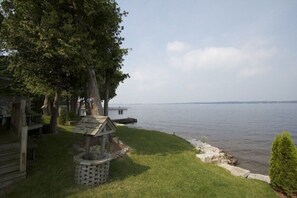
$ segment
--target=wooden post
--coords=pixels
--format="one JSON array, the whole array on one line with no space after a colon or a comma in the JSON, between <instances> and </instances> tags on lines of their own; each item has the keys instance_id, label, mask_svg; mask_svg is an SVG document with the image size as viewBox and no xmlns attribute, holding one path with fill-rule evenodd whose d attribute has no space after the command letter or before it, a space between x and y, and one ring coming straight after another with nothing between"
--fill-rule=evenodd
<instances>
[{"instance_id":1,"label":"wooden post","mask_svg":"<svg viewBox=\"0 0 297 198\"><path fill-rule=\"evenodd\" d=\"M88 135L86 135L85 140L85 156L84 156L86 160L89 160L90 158L90 147L91 137Z\"/></svg>"},{"instance_id":2,"label":"wooden post","mask_svg":"<svg viewBox=\"0 0 297 198\"><path fill-rule=\"evenodd\" d=\"M103 135L101 139L101 143L100 154L100 158L103 159L104 157L105 143L105 135Z\"/></svg>"},{"instance_id":3,"label":"wooden post","mask_svg":"<svg viewBox=\"0 0 297 198\"><path fill-rule=\"evenodd\" d=\"M28 127L26 123L26 119L25 110L26 102L25 100L21 100L19 104L16 104L14 113L17 113L13 116L15 116L15 125L16 129L20 142L20 170L21 172L25 172L26 171L26 167L27 149L27 141L28 131Z\"/></svg>"},{"instance_id":4,"label":"wooden post","mask_svg":"<svg viewBox=\"0 0 297 198\"><path fill-rule=\"evenodd\" d=\"M23 126L22 129L20 141L21 142L20 151L20 170L21 172L25 172L26 171L26 167L27 151L27 140L28 130L28 126Z\"/></svg>"}]
</instances>

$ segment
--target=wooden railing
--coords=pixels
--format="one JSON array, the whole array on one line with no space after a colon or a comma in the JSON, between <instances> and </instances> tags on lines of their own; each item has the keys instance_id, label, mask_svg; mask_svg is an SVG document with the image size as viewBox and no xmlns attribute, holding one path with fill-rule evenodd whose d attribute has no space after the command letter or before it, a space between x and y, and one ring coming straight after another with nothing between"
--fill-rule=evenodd
<instances>
[{"instance_id":1,"label":"wooden railing","mask_svg":"<svg viewBox=\"0 0 297 198\"><path fill-rule=\"evenodd\" d=\"M34 115L26 115L26 121L28 128L28 130L37 129L41 130L40 131L40 134L43 126L42 123L42 115L40 114L36 114Z\"/></svg>"}]
</instances>

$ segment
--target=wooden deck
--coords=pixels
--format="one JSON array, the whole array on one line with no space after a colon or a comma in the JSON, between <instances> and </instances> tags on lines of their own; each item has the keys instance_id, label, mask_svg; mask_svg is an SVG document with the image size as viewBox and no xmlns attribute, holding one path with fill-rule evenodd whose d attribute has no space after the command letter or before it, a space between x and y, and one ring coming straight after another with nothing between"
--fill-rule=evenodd
<instances>
[{"instance_id":1,"label":"wooden deck","mask_svg":"<svg viewBox=\"0 0 297 198\"><path fill-rule=\"evenodd\" d=\"M20 180L24 179L26 176L26 171L20 171L20 143L17 137L12 131L5 129L2 127L0 127L0 198L3 191L3 189L7 186L8 186L17 181Z\"/></svg>"},{"instance_id":2,"label":"wooden deck","mask_svg":"<svg viewBox=\"0 0 297 198\"><path fill-rule=\"evenodd\" d=\"M26 123L27 127L22 126L22 131L19 138L16 133L13 132L14 127L9 129L11 121L9 116L4 118L6 123L3 127L1 121L0 125L0 197L6 187L14 183L15 182L26 178L26 174L27 154L28 146L27 148L28 141L27 139L28 131L36 129L41 135L42 126L43 128L42 122L41 115L26 115Z\"/></svg>"},{"instance_id":3,"label":"wooden deck","mask_svg":"<svg viewBox=\"0 0 297 198\"><path fill-rule=\"evenodd\" d=\"M130 124L138 122L137 121L137 119L133 118L131 118L127 117L129 118L119 119L113 119L112 121L116 123L123 124Z\"/></svg>"},{"instance_id":4,"label":"wooden deck","mask_svg":"<svg viewBox=\"0 0 297 198\"><path fill-rule=\"evenodd\" d=\"M18 140L16 136L9 130L5 129L4 127L0 127L0 145L5 144L18 142Z\"/></svg>"}]
</instances>

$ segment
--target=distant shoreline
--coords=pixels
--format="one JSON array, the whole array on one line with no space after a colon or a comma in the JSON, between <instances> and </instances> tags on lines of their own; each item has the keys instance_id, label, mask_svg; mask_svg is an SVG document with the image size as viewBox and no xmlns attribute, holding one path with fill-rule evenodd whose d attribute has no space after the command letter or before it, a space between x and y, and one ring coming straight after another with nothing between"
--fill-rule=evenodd
<instances>
[{"instance_id":1,"label":"distant shoreline","mask_svg":"<svg viewBox=\"0 0 297 198\"><path fill-rule=\"evenodd\" d=\"M212 104L210 105L217 104L297 104L297 100L292 100L288 101L230 101L212 102L178 102L160 103L125 103L125 105L160 105L160 104L164 105L185 104L196 104L207 105ZM111 103L111 105L120 105L117 103ZM119 104L122 105L124 104Z\"/></svg>"},{"instance_id":2,"label":"distant shoreline","mask_svg":"<svg viewBox=\"0 0 297 198\"><path fill-rule=\"evenodd\" d=\"M198 102L182 103L174 103L177 104L284 104L289 103L289 104L293 103L297 103L297 101L226 101L224 102ZM173 102L172 104L174 104Z\"/></svg>"}]
</instances>

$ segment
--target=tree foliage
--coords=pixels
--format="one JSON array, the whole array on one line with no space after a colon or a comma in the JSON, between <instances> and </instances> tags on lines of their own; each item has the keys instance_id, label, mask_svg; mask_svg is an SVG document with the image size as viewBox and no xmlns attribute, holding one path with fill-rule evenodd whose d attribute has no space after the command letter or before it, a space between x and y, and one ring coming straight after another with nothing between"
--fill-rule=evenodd
<instances>
[{"instance_id":1,"label":"tree foliage","mask_svg":"<svg viewBox=\"0 0 297 198\"><path fill-rule=\"evenodd\" d=\"M279 191L283 192L290 196L294 194L297 195L297 149L293 141L289 132L285 131L283 133L276 136L272 146L272 150L271 154L269 174L271 179L271 183L272 187Z\"/></svg>"},{"instance_id":2,"label":"tree foliage","mask_svg":"<svg viewBox=\"0 0 297 198\"><path fill-rule=\"evenodd\" d=\"M67 8L66 4L59 1L40 1L30 0L26 1L15 0L3 2L10 2L12 8L2 7L8 17L4 20L6 49L10 52L10 68L13 72L16 78L23 80L26 85L33 87L45 87L53 89L59 88L66 89L74 84L73 81L79 79L81 72L84 72L84 66L78 58L82 50L81 41L82 34L77 29L74 22L74 16Z\"/></svg>"},{"instance_id":3,"label":"tree foliage","mask_svg":"<svg viewBox=\"0 0 297 198\"><path fill-rule=\"evenodd\" d=\"M119 37L122 29L120 25L122 18L126 13L121 11L117 4L114 0L50 0L28 0L24 1L20 0L3 0L1 3L1 27L0 31L1 47L8 53L9 68L15 78L34 94L53 95L54 101L53 103L51 125L56 126L58 107L62 91L66 91L70 93L76 93L80 90L84 89L88 76L88 71L90 68L100 72L98 78L104 79L105 73L110 73L110 78L119 79L119 83L127 74L119 73L122 65L123 57L126 53L126 50L121 48L123 38ZM120 78L115 74L123 74ZM55 127L51 130L55 132Z\"/></svg>"}]
</instances>

